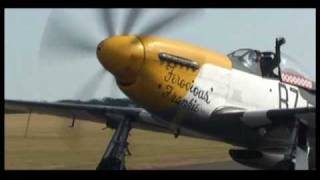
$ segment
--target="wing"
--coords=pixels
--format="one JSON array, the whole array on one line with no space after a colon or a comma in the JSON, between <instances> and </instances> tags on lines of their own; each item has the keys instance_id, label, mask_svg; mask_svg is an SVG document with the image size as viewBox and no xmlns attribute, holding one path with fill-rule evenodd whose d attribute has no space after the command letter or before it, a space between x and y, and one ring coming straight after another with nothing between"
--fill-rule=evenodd
<instances>
[{"instance_id":1,"label":"wing","mask_svg":"<svg viewBox=\"0 0 320 180\"><path fill-rule=\"evenodd\" d=\"M315 107L311 107L288 109L271 109L267 110L247 111L239 108L225 107L214 112L212 117L216 119L228 117L233 119L237 119L241 121L245 126L252 130L257 131L262 128L266 128L270 130L275 129L279 127L285 127L290 130L290 135L287 141L288 146L282 153L288 155L285 153L291 152L291 148L296 152L295 157L296 161L295 166L296 169L311 169L315 168L315 154L316 150L315 139L315 121L316 117L315 112ZM271 139L270 143L274 142L279 141L281 136L272 135L268 137ZM255 143L261 146L264 147L268 142L262 140ZM233 159L237 161L235 156ZM274 144L270 146L277 146ZM283 160L282 163L287 161ZM242 162L239 159L238 162ZM262 152L264 150L262 147ZM279 138L277 141L277 137Z\"/></svg>"},{"instance_id":2,"label":"wing","mask_svg":"<svg viewBox=\"0 0 320 180\"><path fill-rule=\"evenodd\" d=\"M244 124L252 128L258 128L270 125L275 126L280 125L287 124L297 119L302 123L310 128L315 128L315 107L296 108L282 109L277 109L255 110L246 110L242 108L236 107L219 107L213 112L211 116L216 119L227 116L232 118L241 120Z\"/></svg>"},{"instance_id":3,"label":"wing","mask_svg":"<svg viewBox=\"0 0 320 180\"><path fill-rule=\"evenodd\" d=\"M309 107L307 108L283 109L276 109L257 111L250 111L244 112L241 118L241 119L244 123L250 127L255 128L257 128L262 126L271 125L273 126L287 124L291 122L296 119L300 122L309 127L310 128L315 129L315 107Z\"/></svg>"},{"instance_id":4,"label":"wing","mask_svg":"<svg viewBox=\"0 0 320 180\"><path fill-rule=\"evenodd\" d=\"M103 105L83 104L72 103L52 102L38 102L32 101L10 100L5 100L5 113L33 113L53 115L64 117L74 118L87 121L91 121L100 123L107 124L107 126L112 128L117 127L120 122L123 118L129 118L133 127L148 130L164 132L170 132L165 125L159 123L152 118L151 114L142 108L132 107L108 106Z\"/></svg>"}]
</instances>

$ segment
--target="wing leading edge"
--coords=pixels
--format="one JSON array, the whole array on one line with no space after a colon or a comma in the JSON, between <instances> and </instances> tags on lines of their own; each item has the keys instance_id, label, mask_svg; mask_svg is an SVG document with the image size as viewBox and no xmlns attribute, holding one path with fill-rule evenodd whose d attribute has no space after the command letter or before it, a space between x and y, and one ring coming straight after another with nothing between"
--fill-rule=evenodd
<instances>
[{"instance_id":1,"label":"wing leading edge","mask_svg":"<svg viewBox=\"0 0 320 180\"><path fill-rule=\"evenodd\" d=\"M148 112L142 108L133 107L113 106L100 105L88 104L83 104L64 102L37 102L33 101L11 100L5 100L5 113L11 114L22 113L33 113L53 115L62 117L75 118L82 120L89 121L106 124L110 127L113 128L117 127L120 122L123 118L129 118L132 124L132 127L137 128L161 132L170 132L166 126L158 123L154 120Z\"/></svg>"}]
</instances>

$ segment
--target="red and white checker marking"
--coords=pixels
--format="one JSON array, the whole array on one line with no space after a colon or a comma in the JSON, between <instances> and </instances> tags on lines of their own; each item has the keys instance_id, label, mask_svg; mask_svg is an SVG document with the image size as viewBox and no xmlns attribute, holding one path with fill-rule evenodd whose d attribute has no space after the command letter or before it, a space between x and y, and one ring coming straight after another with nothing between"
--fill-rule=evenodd
<instances>
[{"instance_id":1,"label":"red and white checker marking","mask_svg":"<svg viewBox=\"0 0 320 180\"><path fill-rule=\"evenodd\" d=\"M299 86L310 89L312 89L312 81L311 81L307 79L302 76L295 74L286 72L282 72L281 74L282 80L283 81L287 83L288 83Z\"/></svg>"}]
</instances>

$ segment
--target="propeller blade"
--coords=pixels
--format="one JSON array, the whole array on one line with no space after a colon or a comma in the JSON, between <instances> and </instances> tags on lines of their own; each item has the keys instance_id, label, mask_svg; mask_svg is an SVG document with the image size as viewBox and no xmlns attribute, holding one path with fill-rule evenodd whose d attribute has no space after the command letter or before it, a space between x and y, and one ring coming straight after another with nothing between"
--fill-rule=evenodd
<instances>
[{"instance_id":1,"label":"propeller blade","mask_svg":"<svg viewBox=\"0 0 320 180\"><path fill-rule=\"evenodd\" d=\"M101 22L101 27L102 27L105 34L105 36L112 36L116 35L115 30L113 19L114 19L112 9L101 9L97 11L98 19L99 22Z\"/></svg>"},{"instance_id":2,"label":"propeller blade","mask_svg":"<svg viewBox=\"0 0 320 180\"><path fill-rule=\"evenodd\" d=\"M88 98L92 98L98 89L101 83L102 83L102 79L103 79L106 72L104 69L102 69L98 71L85 83L85 85L80 91L76 93L76 97L77 99Z\"/></svg>"},{"instance_id":3,"label":"propeller blade","mask_svg":"<svg viewBox=\"0 0 320 180\"><path fill-rule=\"evenodd\" d=\"M131 33L131 31L137 20L138 19L139 19L144 12L144 10L142 9L132 9L128 12L124 28L123 29L123 30L122 34L125 35L129 35L127 34Z\"/></svg>"},{"instance_id":4,"label":"propeller blade","mask_svg":"<svg viewBox=\"0 0 320 180\"><path fill-rule=\"evenodd\" d=\"M148 35L158 33L164 30L167 30L168 27L173 26L177 26L177 23L181 23L182 21L187 19L187 17L192 17L192 15L194 16L196 11L195 10L191 10L184 9L178 11L172 15L164 16L165 17L160 17L160 20L148 26L145 30L140 33L140 35Z\"/></svg>"},{"instance_id":5,"label":"propeller blade","mask_svg":"<svg viewBox=\"0 0 320 180\"><path fill-rule=\"evenodd\" d=\"M82 26L82 22L78 20L73 12L67 12L63 10L53 10L49 17L41 40L40 49L40 58L54 61L69 61L76 60L79 58L91 57L95 57L95 53L98 40L93 32L90 32L90 27Z\"/></svg>"}]
</instances>

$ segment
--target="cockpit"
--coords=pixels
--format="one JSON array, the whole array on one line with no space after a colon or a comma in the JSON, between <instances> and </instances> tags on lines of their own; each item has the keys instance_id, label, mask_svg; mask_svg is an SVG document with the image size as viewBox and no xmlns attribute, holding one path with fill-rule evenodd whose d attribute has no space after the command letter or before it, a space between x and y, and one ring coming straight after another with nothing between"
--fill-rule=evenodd
<instances>
[{"instance_id":1,"label":"cockpit","mask_svg":"<svg viewBox=\"0 0 320 180\"><path fill-rule=\"evenodd\" d=\"M246 72L259 76L261 76L265 78L276 79L305 88L310 89L315 89L315 83L308 79L301 69L302 65L295 60L289 57L283 53L281 53L281 62L277 62L275 53L271 52L262 52L257 50L251 49L239 49L227 55L232 62L234 68ZM295 79L299 79L299 81L292 81ZM281 74L281 77L278 75Z\"/></svg>"},{"instance_id":2,"label":"cockpit","mask_svg":"<svg viewBox=\"0 0 320 180\"><path fill-rule=\"evenodd\" d=\"M260 76L272 78L278 78L278 70L276 67L272 67L272 63L275 56L273 52L261 52L257 50L251 49L239 49L227 55L233 63L233 67L236 69ZM266 67L267 68L271 68L273 69L267 71ZM267 72L272 72L270 73L272 74L268 73Z\"/></svg>"}]
</instances>

